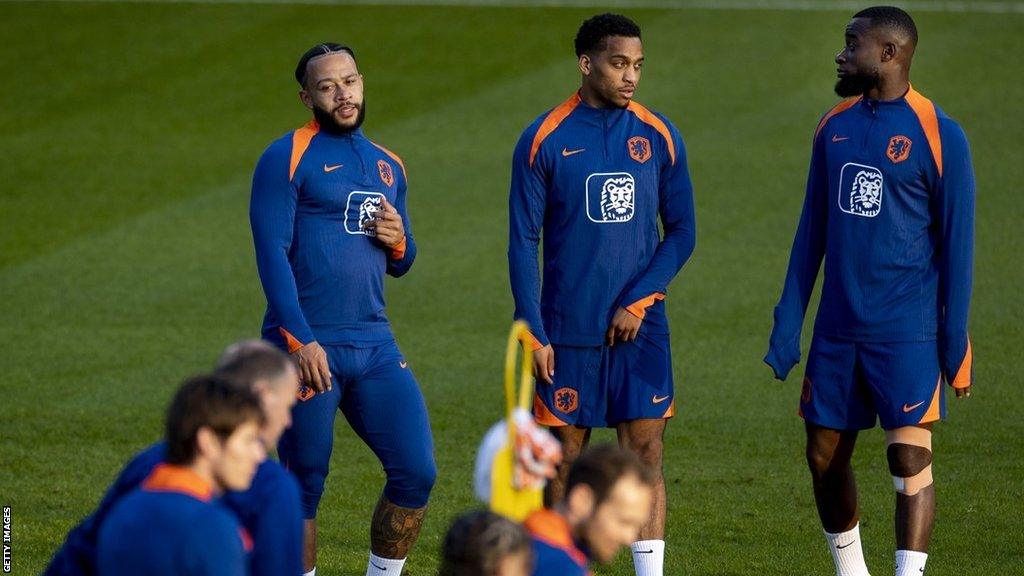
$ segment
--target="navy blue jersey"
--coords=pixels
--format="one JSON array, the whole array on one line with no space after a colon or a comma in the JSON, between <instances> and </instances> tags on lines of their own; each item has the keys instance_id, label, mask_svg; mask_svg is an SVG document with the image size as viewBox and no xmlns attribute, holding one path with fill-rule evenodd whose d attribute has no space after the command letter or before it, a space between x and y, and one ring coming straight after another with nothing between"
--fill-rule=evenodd
<instances>
[{"instance_id":1,"label":"navy blue jersey","mask_svg":"<svg viewBox=\"0 0 1024 576\"><path fill-rule=\"evenodd\" d=\"M324 344L344 344L370 348L393 339L385 313L383 275L400 276L409 270L417 253L406 208L407 183L404 167L399 157L366 138L359 129L343 136L322 132L316 122L312 122L272 143L260 158L253 177L250 217L259 274L268 303L263 326L264 338L287 346L290 352L314 340ZM383 197L394 206L402 218L407 238L392 249L386 248L361 226L381 208Z\"/></svg>"},{"instance_id":2,"label":"navy blue jersey","mask_svg":"<svg viewBox=\"0 0 1024 576\"><path fill-rule=\"evenodd\" d=\"M568 522L561 514L549 509L541 509L529 515L524 521L524 526L532 539L534 555L534 568L531 576L591 576L588 556L573 539Z\"/></svg>"},{"instance_id":3,"label":"navy blue jersey","mask_svg":"<svg viewBox=\"0 0 1024 576\"><path fill-rule=\"evenodd\" d=\"M291 474L275 461L268 459L261 463L249 489L243 492L228 492L219 500L220 504L232 511L245 529L253 544L249 558L250 574L268 576L302 573L302 521L298 486ZM136 455L124 468L107 491L96 510L70 531L63 545L56 553L46 571L46 576L83 576L96 574L96 544L101 527L116 504L140 485L166 457L166 445L162 440Z\"/></svg>"},{"instance_id":4,"label":"navy blue jersey","mask_svg":"<svg viewBox=\"0 0 1024 576\"><path fill-rule=\"evenodd\" d=\"M99 531L97 542L97 573L103 576L136 576L143 574L154 576L244 576L247 572L245 564L245 537L237 520L230 512L213 501L212 487L190 469L161 463L135 490L114 504Z\"/></svg>"},{"instance_id":5,"label":"navy blue jersey","mask_svg":"<svg viewBox=\"0 0 1024 576\"><path fill-rule=\"evenodd\" d=\"M841 102L822 119L815 134L805 202L793 246L782 296L775 310L775 324L766 360L782 379L800 358L799 344L802 322L823 257L825 266L821 300L814 328L816 334L849 341L870 342L938 341L941 368L948 382L960 388L970 383L972 353L966 329L972 282L974 186L973 170L966 137L960 127L934 104L911 88L904 97L887 102L856 98Z\"/></svg>"},{"instance_id":6,"label":"navy blue jersey","mask_svg":"<svg viewBox=\"0 0 1024 576\"><path fill-rule=\"evenodd\" d=\"M633 101L624 109L597 109L584 104L577 93L532 123L523 133L514 151L509 205L510 221L508 259L516 318L527 321L539 347L550 343L578 346L601 346L614 311L621 306L644 320L643 329L652 333L669 333L663 300L669 284L691 254L695 243L695 222L692 187L688 171L685 148L679 132L664 118ZM538 268L538 249L543 231L543 286ZM665 235L659 233L659 215Z\"/></svg>"}]
</instances>

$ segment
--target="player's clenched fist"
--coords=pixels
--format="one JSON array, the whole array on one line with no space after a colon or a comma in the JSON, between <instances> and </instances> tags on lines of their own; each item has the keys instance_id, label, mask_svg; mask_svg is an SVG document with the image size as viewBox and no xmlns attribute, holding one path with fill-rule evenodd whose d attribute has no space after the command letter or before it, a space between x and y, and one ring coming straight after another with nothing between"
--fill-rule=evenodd
<instances>
[{"instance_id":1,"label":"player's clenched fist","mask_svg":"<svg viewBox=\"0 0 1024 576\"><path fill-rule=\"evenodd\" d=\"M393 205L388 202L386 198L382 198L382 203L381 210L374 213L374 218L366 221L363 225L364 229L368 230L373 230L377 239L387 247L392 248L399 244L405 237L404 225L400 215Z\"/></svg>"},{"instance_id":2,"label":"player's clenched fist","mask_svg":"<svg viewBox=\"0 0 1024 576\"><path fill-rule=\"evenodd\" d=\"M326 354L324 349L314 340L291 353L298 366L300 377L303 383L313 388L318 392L324 392L332 389L332 381Z\"/></svg>"}]
</instances>

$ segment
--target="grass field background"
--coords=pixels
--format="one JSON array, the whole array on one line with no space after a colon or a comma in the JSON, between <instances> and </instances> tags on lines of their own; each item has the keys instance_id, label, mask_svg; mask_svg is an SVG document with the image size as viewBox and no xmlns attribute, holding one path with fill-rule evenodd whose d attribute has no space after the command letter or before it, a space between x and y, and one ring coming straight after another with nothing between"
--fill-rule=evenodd
<instances>
[{"instance_id":1,"label":"grass field background","mask_svg":"<svg viewBox=\"0 0 1024 576\"><path fill-rule=\"evenodd\" d=\"M290 73L298 56L311 44L331 39L354 45L366 80L367 135L403 156L410 178L409 209L421 252L410 275L387 283L389 311L398 340L423 387L431 414L440 474L427 524L406 568L409 575L434 574L442 536L453 516L472 507L471 472L476 444L501 411L500 371L511 306L506 276L506 206L511 150L522 128L578 86L571 41L578 25L594 8L262 5L0 2L0 504L12 507L14 572L38 573L71 526L90 511L127 457L160 436L164 404L183 377L208 368L226 343L258 334L264 302L256 274L247 220L248 184L255 161L267 143L308 120ZM686 139L698 213L697 251L671 287L668 299L680 414L669 425L666 450L669 509L667 574L831 574L831 561L819 531L803 457L801 421L795 416L801 369L779 384L761 362L802 199L811 134L820 115L832 105L833 63L850 11L645 9L621 9L642 24L647 62L636 100L671 117ZM918 12L921 40L913 72L914 85L962 124L971 142L978 184L975 286L971 323L977 382L974 398L950 404L950 420L938 426L935 444L939 510L929 575L1024 573L1024 534L1020 519L1024 494L1024 403L1020 390L1022 293L1024 84L1020 72L1024 15ZM368 521L384 477L374 457L340 419L322 513L320 574L362 574L368 543ZM872 573L891 574L893 494L879 429L863 433L855 460L862 496L862 532ZM626 555L599 575L632 573Z\"/></svg>"}]
</instances>

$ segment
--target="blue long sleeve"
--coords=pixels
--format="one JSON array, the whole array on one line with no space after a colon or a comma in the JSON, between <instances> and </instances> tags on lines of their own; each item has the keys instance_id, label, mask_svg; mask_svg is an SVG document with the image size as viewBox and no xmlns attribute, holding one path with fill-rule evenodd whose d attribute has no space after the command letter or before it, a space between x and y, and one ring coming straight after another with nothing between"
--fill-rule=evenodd
<instances>
[{"instance_id":1,"label":"blue long sleeve","mask_svg":"<svg viewBox=\"0 0 1024 576\"><path fill-rule=\"evenodd\" d=\"M534 337L541 346L550 344L542 323L540 303L541 281L538 263L539 247L545 211L546 186L540 162L530 163L530 148L535 130L527 130L520 139L514 151L512 166L511 187L509 198L509 240L508 257L511 289L515 305L514 318L526 321Z\"/></svg>"},{"instance_id":2,"label":"blue long sleeve","mask_svg":"<svg viewBox=\"0 0 1024 576\"><path fill-rule=\"evenodd\" d=\"M696 240L696 225L692 183L689 174L685 146L679 133L666 119L661 118L670 128L676 154L674 162L668 161L668 154L663 155L670 164L661 173L659 189L659 211L664 231L664 235L646 269L634 284L620 300L620 306L625 307L649 297L654 294L665 295L668 285L690 257L694 249Z\"/></svg>"},{"instance_id":3,"label":"blue long sleeve","mask_svg":"<svg viewBox=\"0 0 1024 576\"><path fill-rule=\"evenodd\" d=\"M405 244L400 251L392 251L387 261L386 273L393 277L400 277L409 271L415 259L417 252L417 247L413 236L411 222L407 210L407 182L404 170L401 170L398 176L397 191L395 207L402 219L405 232Z\"/></svg>"},{"instance_id":4,"label":"blue long sleeve","mask_svg":"<svg viewBox=\"0 0 1024 576\"><path fill-rule=\"evenodd\" d=\"M815 134L803 208L793 243L782 295L774 311L774 324L765 361L772 369L777 379L785 380L789 372L800 360L800 340L804 318L826 249L828 211L827 206L828 178L824 160L823 139Z\"/></svg>"},{"instance_id":5,"label":"blue long sleeve","mask_svg":"<svg viewBox=\"0 0 1024 576\"><path fill-rule=\"evenodd\" d=\"M300 307L298 291L294 274L288 258L293 239L298 192L289 178L289 166L291 150L291 140L286 138L274 142L260 158L253 177L250 207L250 221L252 229L258 272L271 312L279 325L301 344L306 344L316 339L306 320Z\"/></svg>"},{"instance_id":6,"label":"blue long sleeve","mask_svg":"<svg viewBox=\"0 0 1024 576\"><path fill-rule=\"evenodd\" d=\"M939 336L940 365L947 382L957 387L965 387L971 384L971 353L967 327L972 285L975 187L971 156L966 136L957 124L945 118L939 121L942 146L943 170L935 199L935 215L939 237L936 259L939 276L939 302L942 312Z\"/></svg>"}]
</instances>

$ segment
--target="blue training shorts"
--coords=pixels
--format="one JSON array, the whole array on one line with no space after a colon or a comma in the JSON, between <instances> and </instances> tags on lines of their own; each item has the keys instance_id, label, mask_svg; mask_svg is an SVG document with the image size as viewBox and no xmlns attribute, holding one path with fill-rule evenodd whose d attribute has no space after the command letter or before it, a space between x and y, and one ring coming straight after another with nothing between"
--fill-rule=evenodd
<instances>
[{"instance_id":1,"label":"blue training shorts","mask_svg":"<svg viewBox=\"0 0 1024 576\"><path fill-rule=\"evenodd\" d=\"M875 424L876 415L884 430L931 422L944 418L946 410L936 342L853 342L817 335L812 340L801 396L799 413L808 422L836 430L856 430L872 428Z\"/></svg>"},{"instance_id":2,"label":"blue training shorts","mask_svg":"<svg viewBox=\"0 0 1024 576\"><path fill-rule=\"evenodd\" d=\"M641 332L634 342L616 342L614 346L582 347L554 345L555 369L553 385L537 379L534 406L534 415L538 423L550 426L576 425L586 427L611 427L630 420L669 418L674 415L674 391L669 338L669 334L649 334Z\"/></svg>"}]
</instances>

